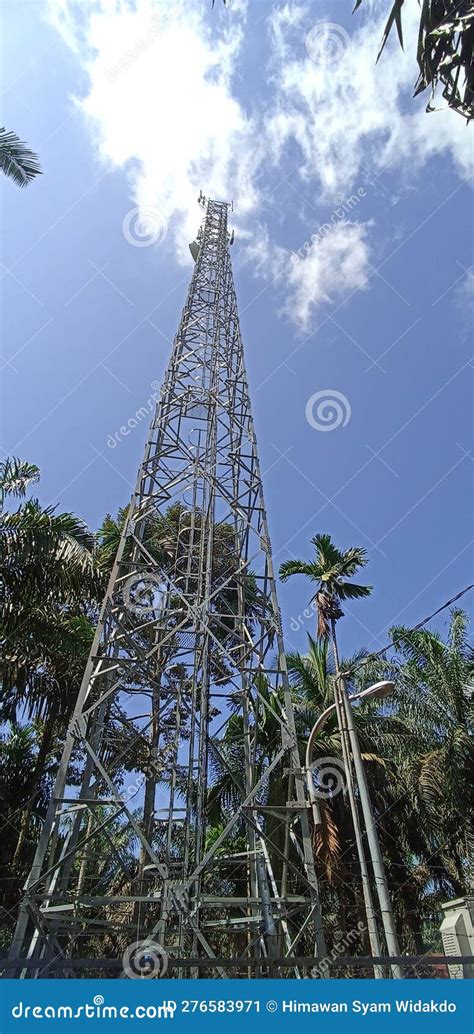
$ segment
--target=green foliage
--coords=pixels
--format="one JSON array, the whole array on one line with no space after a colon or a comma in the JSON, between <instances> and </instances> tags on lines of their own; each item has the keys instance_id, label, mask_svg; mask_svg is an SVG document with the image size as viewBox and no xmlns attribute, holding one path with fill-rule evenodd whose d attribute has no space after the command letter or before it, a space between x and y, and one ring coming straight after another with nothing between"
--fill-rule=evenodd
<instances>
[{"instance_id":1,"label":"green foliage","mask_svg":"<svg viewBox=\"0 0 474 1034\"><path fill-rule=\"evenodd\" d=\"M119 510L117 517L113 518L110 514L106 515L101 526L96 535L97 560L99 568L106 576L110 575L120 541L121 534L128 514L128 507Z\"/></svg>"},{"instance_id":2,"label":"green foliage","mask_svg":"<svg viewBox=\"0 0 474 1034\"><path fill-rule=\"evenodd\" d=\"M14 918L14 908L19 898L28 867L31 863L50 795L57 762L56 754L57 742L51 739L46 743L43 723L39 720L26 725L13 724L5 725L0 735L0 793L2 820L2 843L0 877L0 901L5 911L0 919L0 946L8 943Z\"/></svg>"},{"instance_id":3,"label":"green foliage","mask_svg":"<svg viewBox=\"0 0 474 1034\"><path fill-rule=\"evenodd\" d=\"M57 514L52 507L43 508L37 499L26 499L13 511L3 511L0 516L1 559L0 563L2 622L1 632L3 649L0 673L3 689L1 715L15 721L24 702L30 716L45 714L52 707L60 717L70 712L93 634L92 618L103 591L103 581L94 557L93 539L82 521L70 513ZM3 491L23 499L29 485L38 481L40 473L36 467L15 459L4 462L2 470Z\"/></svg>"},{"instance_id":4,"label":"green foliage","mask_svg":"<svg viewBox=\"0 0 474 1034\"><path fill-rule=\"evenodd\" d=\"M438 838L440 853L448 859L452 877L462 885L467 877L467 861L472 841L471 817L473 812L472 775L474 768L474 721L473 708L474 664L467 637L467 615L457 608L451 612L447 641L443 642L439 634L428 629L412 631L403 627L391 629L392 640L398 641L397 652L391 666L397 689L397 706L417 738L418 748L412 757L401 759L406 779L420 815L432 834Z\"/></svg>"},{"instance_id":5,"label":"green foliage","mask_svg":"<svg viewBox=\"0 0 474 1034\"><path fill-rule=\"evenodd\" d=\"M0 463L0 496L2 503L5 495L12 495L18 497L23 497L26 493L28 485L38 482L40 475L39 470L37 466L18 459L14 457L6 457L8 458Z\"/></svg>"},{"instance_id":6,"label":"green foliage","mask_svg":"<svg viewBox=\"0 0 474 1034\"><path fill-rule=\"evenodd\" d=\"M417 60L419 68L419 76L414 89L415 97L430 86L431 97L426 110L433 111L437 86L441 84L443 98L451 108L469 120L474 116L474 61L473 57L474 35L474 7L471 0L424 0L421 4L417 51ZM402 14L403 0L394 0L384 31L377 59L378 62L394 24L403 49ZM354 10L361 6L362 0L357 0Z\"/></svg>"},{"instance_id":7,"label":"green foliage","mask_svg":"<svg viewBox=\"0 0 474 1034\"><path fill-rule=\"evenodd\" d=\"M0 789L5 817L3 905L13 916L32 857L92 638L97 609L114 560L128 510L106 517L95 538L74 514L59 514L25 495L40 476L36 466L12 458L1 465L0 482L3 497L20 501L16 510L2 512L0 522L4 653L0 720L5 724L0 740ZM382 677L396 681L396 692L387 703L368 699L353 709L404 950L421 952L430 947L440 901L467 892L470 825L469 775L473 765L472 694L474 654L468 643L466 614L454 610L446 639L432 630L391 629L396 649L391 661L359 655L339 661L351 693ZM316 718L334 701L335 662L329 648L342 601L367 597L372 590L351 580L366 563L365 550L355 547L340 551L326 533L313 537L314 559L282 564L282 579L301 573L313 582L318 609L318 638L309 637L307 654L289 653L287 661L301 757ZM262 671L248 693L249 719L247 729L231 695L225 732L212 738L209 750L206 849L212 848L241 803L244 768L250 765L256 782L280 751L284 693L278 699ZM348 805L342 793L321 801L322 826L314 834L316 862L327 928L352 929L363 915L358 878L358 864ZM218 523L213 530L214 633L216 641L233 650L240 642L236 619L238 595L243 593L248 630L256 628L260 613L259 589L252 573L240 574L232 526ZM106 894L112 881L117 893L130 894L144 879L142 850L125 815L116 820L114 812L78 865L76 876L82 887ZM150 748L158 741L136 736L117 700L103 718L107 736L102 759L118 784L131 772L143 774L136 787L149 803L139 808L158 850L165 835L162 825L153 826L154 788L163 781L160 767L150 771ZM148 522L144 537L151 556L169 575L188 550L192 514L179 503ZM282 756L261 788L259 802L265 810L265 833L275 879L279 881L285 825L278 810L290 797L286 758ZM242 816L217 850L210 880L216 893L247 895L246 866L238 861L247 846L247 826ZM174 699L179 685L182 703L181 734L187 737L190 690L184 665L173 664L173 635L169 637L167 658L161 657L160 700ZM331 713L315 743L315 758L341 758L337 717ZM302 892L301 861L293 844L288 877L290 894ZM184 851L185 829L177 822L172 831L171 854L179 861ZM206 531L195 513L192 533L200 554L206 550ZM217 645L212 653L213 678L228 679ZM83 833L109 816L99 810L84 817ZM143 666L143 685L129 688L152 696L149 670ZM177 770L177 793L185 793L190 773ZM121 930L111 935L110 951L123 951ZM0 931L0 944L9 941L11 920ZM71 783L77 782L83 759L77 757ZM160 741L162 760L169 746L165 732ZM92 937L86 948L92 955L100 949ZM198 577L198 559L188 572L191 580ZM196 830L189 830L190 851L194 850ZM132 921L131 906L125 906L124 921ZM109 851L112 831L116 853Z\"/></svg>"},{"instance_id":8,"label":"green foliage","mask_svg":"<svg viewBox=\"0 0 474 1034\"><path fill-rule=\"evenodd\" d=\"M19 187L26 187L36 176L41 175L41 170L38 156L25 145L14 132L7 132L4 127L0 127L0 170L15 182Z\"/></svg>"},{"instance_id":9,"label":"green foliage","mask_svg":"<svg viewBox=\"0 0 474 1034\"><path fill-rule=\"evenodd\" d=\"M469 791L473 762L472 692L474 665L467 638L467 618L461 611L453 611L446 642L435 631L395 628L390 632L394 641L403 636L394 660L370 664L360 655L340 661L342 669L353 673L347 687L353 692L367 687L374 679L389 678L395 681L396 693L386 702L368 699L354 707L354 717L365 765L385 863L404 951L421 952L433 946L430 939L437 928L439 906L443 901L469 892L469 858L472 853L470 818L473 806ZM344 907L356 915L357 903L352 885L358 866L349 811L342 794L320 802L323 826L314 839L325 915L341 909L339 886L344 887ZM333 666L329 658L327 641L313 641L310 636L307 655L291 654L287 657L299 736L303 746L316 719L333 701ZM331 714L317 737L314 757L342 758L336 715Z\"/></svg>"},{"instance_id":10,"label":"green foliage","mask_svg":"<svg viewBox=\"0 0 474 1034\"><path fill-rule=\"evenodd\" d=\"M341 552L334 544L329 534L317 534L311 541L315 548L315 559L309 562L294 560L284 562L280 567L280 577L283 582L295 574L302 574L318 586L311 600L316 600L318 617L317 635L323 639L328 637L333 623L344 615L338 602L345 599L357 599L369 596L373 587L360 585L347 581L367 564L366 551L361 547L353 547Z\"/></svg>"}]
</instances>

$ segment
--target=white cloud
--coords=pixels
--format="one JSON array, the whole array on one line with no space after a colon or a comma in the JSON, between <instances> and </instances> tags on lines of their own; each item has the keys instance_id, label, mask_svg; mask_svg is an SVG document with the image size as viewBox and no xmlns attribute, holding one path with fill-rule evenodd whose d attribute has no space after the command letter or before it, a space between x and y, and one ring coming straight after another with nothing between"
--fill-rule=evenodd
<instances>
[{"instance_id":1,"label":"white cloud","mask_svg":"<svg viewBox=\"0 0 474 1034\"><path fill-rule=\"evenodd\" d=\"M278 4L257 31L268 31L267 66L255 70L255 114L249 116L238 97L246 87L237 79L245 46L246 0L234 0L229 7L185 0L100 0L89 5L80 0L49 0L49 16L88 74L86 91L76 103L90 126L102 161L126 171L130 187L130 205L157 209L164 224L172 223L179 258L189 262L187 242L194 236L198 217L196 197L201 187L207 195L236 202L234 221L247 254L259 276L278 281L283 310L304 331L311 326L317 308L364 285L376 231L371 223L338 222L331 234L313 245L299 264L291 265L289 253L264 233L255 230L255 214L264 203L277 214L276 203L264 191L270 165L297 187L300 176L304 194L324 203L348 196L370 171L397 170L396 193L417 184L417 177L429 158L440 151L450 155L460 176L469 175L472 151L464 120L450 111L426 115L425 100L411 100L417 72L415 57L418 5L404 5L405 54L392 39L377 66L374 60L386 15L386 2L368 0L344 27L325 20L324 6L301 1ZM263 74L273 92L262 109L258 107ZM299 214L307 215L303 202Z\"/></svg>"},{"instance_id":2,"label":"white cloud","mask_svg":"<svg viewBox=\"0 0 474 1034\"><path fill-rule=\"evenodd\" d=\"M321 5L314 20L315 6L285 3L274 10L270 20L271 55L269 61L275 93L273 112L266 120L266 142L275 164L287 162L287 146L292 145L291 185L314 185L315 201L333 203L337 195L346 197L372 173L377 174L391 167L397 171L397 190L412 188L430 157L442 152L449 154L461 178L472 173L472 148L464 121L450 110L428 114L424 111L429 96L412 101L413 86L417 77L416 46L419 12L416 4L404 6L405 53L400 48L396 39L390 40L377 66L375 60L386 17L386 5L374 2L360 10L344 27L328 20ZM289 266L289 254L263 235L252 257L260 273L278 281L285 294L284 310L303 332L312 327L317 309L366 286L375 231L372 223L352 223L344 219L337 222L330 234L312 245L298 264ZM294 162L294 144L300 157Z\"/></svg>"},{"instance_id":3,"label":"white cloud","mask_svg":"<svg viewBox=\"0 0 474 1034\"><path fill-rule=\"evenodd\" d=\"M474 267L471 266L470 269L465 270L458 283L455 287L455 301L461 311L464 315L468 324L472 335L474 308Z\"/></svg>"},{"instance_id":4,"label":"white cloud","mask_svg":"<svg viewBox=\"0 0 474 1034\"><path fill-rule=\"evenodd\" d=\"M369 259L368 224L353 223L343 220L335 225L329 234L313 244L304 260L293 265L288 278L289 290L287 310L297 323L306 331L310 328L315 310L322 304L331 302L338 298L347 296L356 290L365 288L370 270Z\"/></svg>"},{"instance_id":5,"label":"white cloud","mask_svg":"<svg viewBox=\"0 0 474 1034\"><path fill-rule=\"evenodd\" d=\"M272 41L273 56L275 60L281 63L289 57L291 48L290 39L291 31L302 24L307 14L307 9L303 4L291 3L285 3L284 5L274 9L269 24Z\"/></svg>"},{"instance_id":6,"label":"white cloud","mask_svg":"<svg viewBox=\"0 0 474 1034\"><path fill-rule=\"evenodd\" d=\"M278 156L289 142L297 143L301 157L298 173L304 181L314 182L326 196L351 190L363 166L379 172L391 165L401 170L403 178L409 183L432 155L441 152L450 154L460 175L466 177L472 170L472 147L464 120L449 110L426 114L427 93L420 99L412 100L413 87L417 77L416 44L419 10L415 3L403 7L405 51L401 50L396 39L390 39L377 66L375 60L386 16L386 3L371 8L360 8L345 27L326 20L321 6L318 18L314 19L315 6L306 8L306 18L300 5L294 9L287 5L274 11L271 22L273 84L275 89L275 110L267 126L268 138Z\"/></svg>"},{"instance_id":7,"label":"white cloud","mask_svg":"<svg viewBox=\"0 0 474 1034\"><path fill-rule=\"evenodd\" d=\"M251 264L256 274L277 284L280 290L284 288L284 302L280 310L302 331L307 333L311 328L316 310L321 306L346 297L356 290L367 288L371 268L369 260L370 248L368 239L370 224L352 222L342 219L333 226L330 232L311 243L301 259L294 261L296 257L270 239L267 228L261 228L255 241L246 247L246 258Z\"/></svg>"},{"instance_id":8,"label":"white cloud","mask_svg":"<svg viewBox=\"0 0 474 1034\"><path fill-rule=\"evenodd\" d=\"M67 0L50 0L50 17L67 42L81 59L90 77L86 96L76 102L92 128L101 158L114 167L126 168L133 204L144 208L157 207L165 223L177 215L175 225L179 255L187 257L187 243L195 234L198 217L196 198L201 186L209 196L235 201L240 218L244 218L258 203L255 175L260 159L252 124L232 92L232 83L243 38L245 3L234 3L227 17L211 16L206 6L167 0L137 0L133 5L124 0L98 0L94 7Z\"/></svg>"}]
</instances>

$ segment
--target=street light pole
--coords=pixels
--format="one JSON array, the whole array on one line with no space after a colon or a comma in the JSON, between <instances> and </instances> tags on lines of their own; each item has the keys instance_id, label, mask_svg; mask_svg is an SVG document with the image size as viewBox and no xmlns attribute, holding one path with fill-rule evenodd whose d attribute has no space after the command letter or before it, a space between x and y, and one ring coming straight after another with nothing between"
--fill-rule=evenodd
<instances>
[{"instance_id":1,"label":"street light pole","mask_svg":"<svg viewBox=\"0 0 474 1034\"><path fill-rule=\"evenodd\" d=\"M361 754L357 732L355 728L350 704L344 686L343 693L343 702L349 738L359 792L361 805L380 907L388 954L398 958L400 953L389 890L378 836L375 825L375 819L369 793L365 770ZM403 972L399 964L392 964L392 977L403 979Z\"/></svg>"},{"instance_id":2,"label":"street light pole","mask_svg":"<svg viewBox=\"0 0 474 1034\"><path fill-rule=\"evenodd\" d=\"M342 721L342 732L341 739L343 758L346 775L347 788L358 856L368 933L372 956L379 958L382 954L369 876L363 843L363 839L352 780L352 774L350 760L350 752L346 734L345 723ZM315 828L321 827L321 815L319 803L312 776L312 762L314 747L318 733L325 723L330 714L339 709L335 702L322 713L312 729L307 745L305 763L307 783ZM382 966L374 965L374 978L383 978L384 974ZM355 695L351 700L359 699L363 696L381 694L375 686L376 692L371 694L366 691L362 694Z\"/></svg>"},{"instance_id":3,"label":"street light pole","mask_svg":"<svg viewBox=\"0 0 474 1034\"><path fill-rule=\"evenodd\" d=\"M352 709L340 668L334 620L332 623L332 635L336 672L335 696L342 706L343 715L339 716L339 708L337 708L341 736L345 725L348 734L360 798L362 811L381 914L388 954L397 958L400 954L390 895L373 812L365 770L363 763L358 736L354 725ZM391 968L393 978L403 979L403 971L398 963L394 963Z\"/></svg>"}]
</instances>

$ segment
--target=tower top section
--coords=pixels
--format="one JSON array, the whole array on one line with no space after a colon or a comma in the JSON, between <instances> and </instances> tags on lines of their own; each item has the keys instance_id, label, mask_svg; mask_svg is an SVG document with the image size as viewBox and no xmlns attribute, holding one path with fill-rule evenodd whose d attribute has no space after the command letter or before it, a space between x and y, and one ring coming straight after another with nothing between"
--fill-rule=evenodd
<instances>
[{"instance_id":1,"label":"tower top section","mask_svg":"<svg viewBox=\"0 0 474 1034\"><path fill-rule=\"evenodd\" d=\"M205 209L210 206L217 208L224 208L229 209L233 212L233 201L229 202L224 202L213 200L209 198L206 198L201 188L198 198L198 203Z\"/></svg>"},{"instance_id":2,"label":"tower top section","mask_svg":"<svg viewBox=\"0 0 474 1034\"><path fill-rule=\"evenodd\" d=\"M203 238L203 232L207 226L209 232L215 235L219 235L227 241L230 246L234 241L234 231L228 232L227 226L228 212L233 210L233 202L228 202L218 201L205 197L201 189L198 199L198 203L202 207L204 215L203 223L197 232L196 239L189 244L190 252L196 263L201 249Z\"/></svg>"}]
</instances>

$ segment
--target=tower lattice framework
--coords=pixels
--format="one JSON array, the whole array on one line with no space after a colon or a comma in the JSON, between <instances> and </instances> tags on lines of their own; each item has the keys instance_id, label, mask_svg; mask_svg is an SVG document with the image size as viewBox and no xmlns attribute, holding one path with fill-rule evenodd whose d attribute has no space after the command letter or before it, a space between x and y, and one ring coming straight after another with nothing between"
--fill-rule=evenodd
<instances>
[{"instance_id":1,"label":"tower lattice framework","mask_svg":"<svg viewBox=\"0 0 474 1034\"><path fill-rule=\"evenodd\" d=\"M27 977L84 975L128 976L167 966L168 976L229 976L303 975L296 958L325 953L305 789L285 662L272 559L229 250L228 204L203 199L204 217L194 248L195 268L122 534L48 811L25 892L12 950L19 974Z\"/></svg>"}]
</instances>

